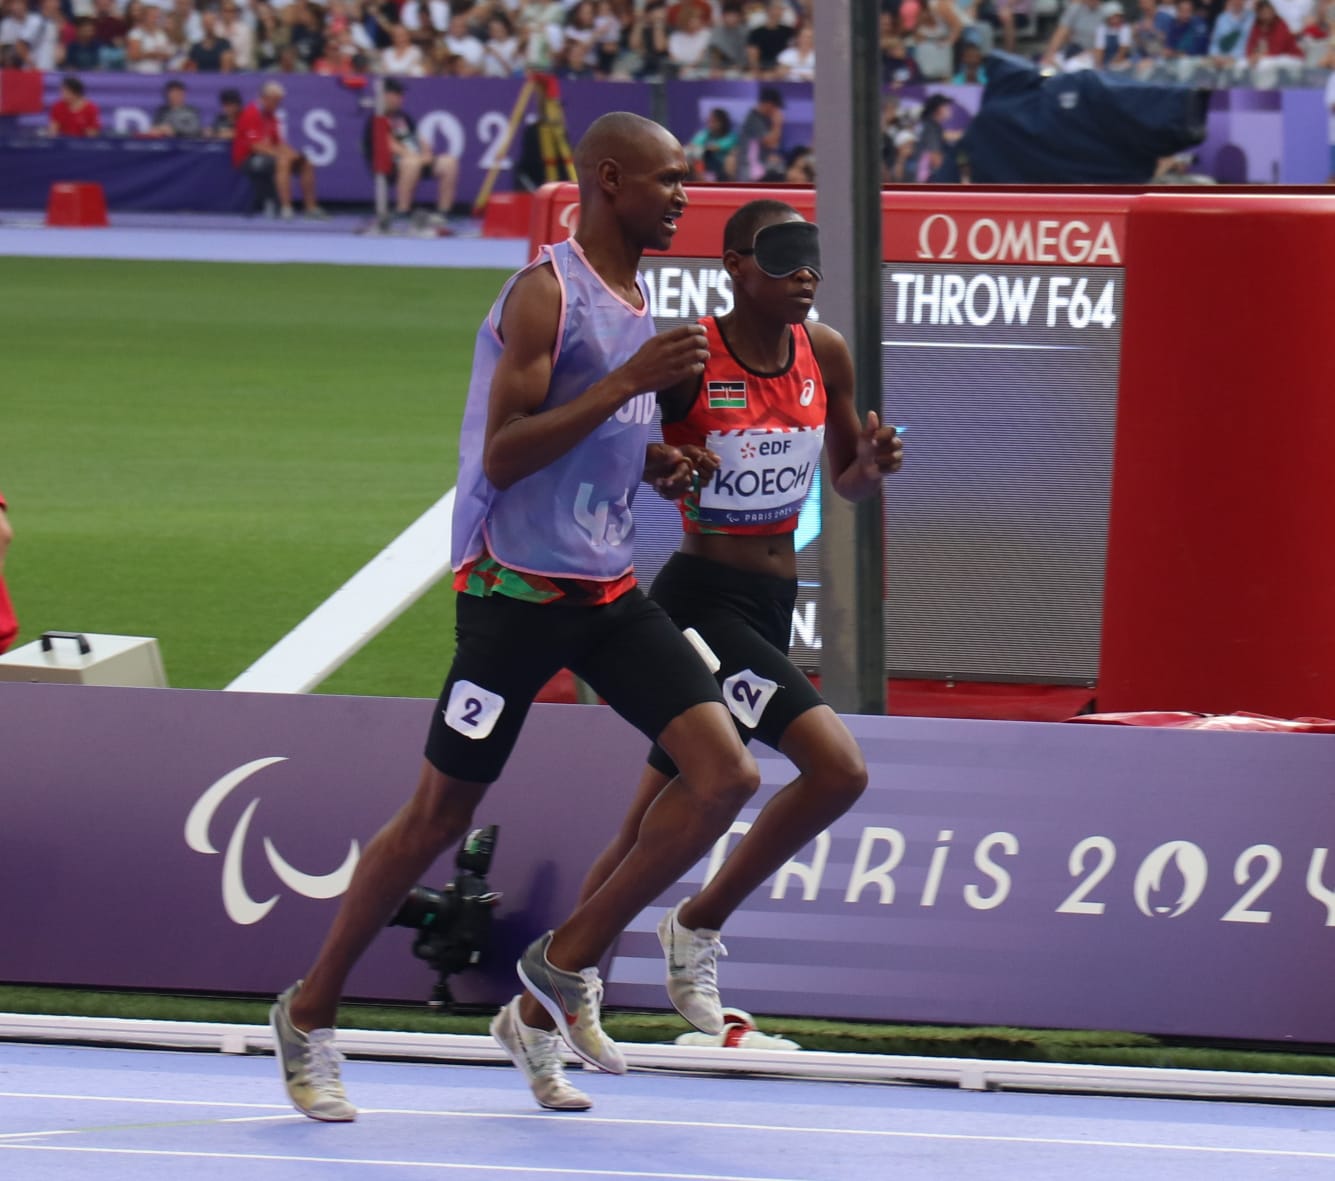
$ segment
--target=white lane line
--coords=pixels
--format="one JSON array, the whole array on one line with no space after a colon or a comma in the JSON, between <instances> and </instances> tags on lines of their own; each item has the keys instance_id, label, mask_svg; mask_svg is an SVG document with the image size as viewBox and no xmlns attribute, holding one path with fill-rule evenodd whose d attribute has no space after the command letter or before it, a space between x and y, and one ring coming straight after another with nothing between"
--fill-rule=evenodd
<instances>
[{"instance_id":1,"label":"white lane line","mask_svg":"<svg viewBox=\"0 0 1335 1181\"><path fill-rule=\"evenodd\" d=\"M207 1126L287 1120L292 1117L289 1113L279 1115L223 1117L215 1120L186 1120L174 1122L164 1122L102 1125L91 1127L68 1128L0 1133L0 1141L25 1140L42 1137L88 1134L112 1131L116 1132L149 1129L171 1130L178 1127L197 1128Z\"/></svg>"},{"instance_id":2,"label":"white lane line","mask_svg":"<svg viewBox=\"0 0 1335 1181\"><path fill-rule=\"evenodd\" d=\"M159 1150L121 1149L53 1145L0 1144L0 1150L21 1150L223 1160L260 1161L451 1170L512 1174L539 1174L557 1176L635 1178L657 1181L805 1181L801 1178L783 1178L733 1175L597 1169L583 1166L568 1168L437 1161L420 1161L366 1158L344 1158L300 1155L171 1151Z\"/></svg>"},{"instance_id":3,"label":"white lane line","mask_svg":"<svg viewBox=\"0 0 1335 1181\"><path fill-rule=\"evenodd\" d=\"M290 1105L278 1103L264 1103L156 1098L121 1096L106 1096L59 1093L25 1092L10 1092L0 1091L0 1098L24 1098L88 1102L95 1102L244 1109L256 1110L291 1111Z\"/></svg>"},{"instance_id":4,"label":"white lane line","mask_svg":"<svg viewBox=\"0 0 1335 1181\"><path fill-rule=\"evenodd\" d=\"M550 1113L431 1110L363 1107L362 1115L392 1115L449 1119L517 1121L539 1120L554 1126L656 1127L700 1132L710 1130L811 1135L879 1137L879 1138L1068 1147L1118 1148L1131 1150L1335 1160L1335 1152L1223 1145L1204 1145L1057 1137L1033 1137L967 1133L957 1133L688 1120L672 1120L579 1115L575 1118L553 1117ZM265 1104L213 1103L204 1101L0 1092L0 1097L20 1097L189 1106L217 1106L273 1109L282 1105ZM254 1118L302 1120L295 1112L279 1116Z\"/></svg>"}]
</instances>

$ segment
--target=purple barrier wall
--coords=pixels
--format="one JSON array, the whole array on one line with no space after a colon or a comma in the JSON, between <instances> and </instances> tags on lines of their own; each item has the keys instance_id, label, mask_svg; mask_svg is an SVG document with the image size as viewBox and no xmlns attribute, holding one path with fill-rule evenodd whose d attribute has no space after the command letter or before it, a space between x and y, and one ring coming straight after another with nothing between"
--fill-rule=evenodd
<instances>
[{"instance_id":1,"label":"purple barrier wall","mask_svg":"<svg viewBox=\"0 0 1335 1181\"><path fill-rule=\"evenodd\" d=\"M295 74L281 79L287 91L283 111L286 138L306 153L319 170L320 197L328 201L370 203L373 198L372 178L363 153L363 128L370 109L370 90L348 88L335 78ZM515 80L432 78L405 80L405 108L418 119L420 136L435 150L461 157L459 200L471 201L476 195L500 146L523 82ZM129 136L147 131L167 78L101 72L82 75L90 98L100 106L105 131ZM561 88L572 143L596 117L611 109L625 109L649 116L652 93L647 85L568 81ZM219 111L218 92L231 86L239 90L246 102L253 100L267 75L223 75L183 74L188 101L197 107L207 125ZM44 99L48 105L58 97L60 74L50 73L44 78ZM502 173L500 191L512 187ZM519 155L517 143L510 156Z\"/></svg>"},{"instance_id":2,"label":"purple barrier wall","mask_svg":"<svg viewBox=\"0 0 1335 1181\"><path fill-rule=\"evenodd\" d=\"M1185 732L929 719L850 718L871 767L871 785L860 806L779 873L728 925L725 998L752 1011L915 1021L1129 1029L1154 1033L1335 1043L1328 982L1335 967L1334 742L1323 736ZM352 841L366 840L415 782L427 701L0 684L0 914L0 980L265 993L302 972L331 917ZM501 825L491 882L506 893L490 964L455 978L460 1000L499 1003L515 991L512 959L523 943L567 911L585 866L612 831L639 771L646 743L605 708L537 706L508 772L481 807L476 821ZM424 999L434 976L410 956L410 931L384 933L351 981L352 996ZM608 1004L664 1007L652 909L620 940L612 965ZM787 763L758 747L767 794L787 776ZM689 895L709 868L704 862L659 901ZM426 880L439 887L453 875L449 857Z\"/></svg>"},{"instance_id":3,"label":"purple barrier wall","mask_svg":"<svg viewBox=\"0 0 1335 1181\"><path fill-rule=\"evenodd\" d=\"M1217 92L1212 102L1206 142L1199 151L1199 170L1226 181L1325 182L1329 158L1322 91L1306 90ZM320 170L321 197L329 201L369 203L373 197L371 177L362 152L362 130L367 111L368 91L348 88L336 79L298 74L282 78L288 92L284 107L288 138L307 153ZM418 118L422 136L436 150L461 156L460 201L473 200L500 144L521 84L515 80L433 78L406 81L406 108ZM104 126L110 133L132 135L147 129L165 80L124 73L84 74L89 96L101 106ZM694 81L664 84L666 122L683 141L695 133L712 107L725 106L738 120L745 115L759 90L756 82ZM654 88L644 83L568 82L561 86L572 144L597 115L618 107L650 115L654 106ZM249 102L267 75L183 75L190 99L209 123L218 109L217 93L234 85ZM811 144L813 123L811 86L785 82L786 145ZM915 103L938 91L951 95L964 113L976 111L981 92L977 86L908 87L901 93ZM57 97L59 74L45 77L45 99L48 104ZM26 116L19 123L38 126L45 120ZM499 188L511 187L504 173Z\"/></svg>"}]
</instances>

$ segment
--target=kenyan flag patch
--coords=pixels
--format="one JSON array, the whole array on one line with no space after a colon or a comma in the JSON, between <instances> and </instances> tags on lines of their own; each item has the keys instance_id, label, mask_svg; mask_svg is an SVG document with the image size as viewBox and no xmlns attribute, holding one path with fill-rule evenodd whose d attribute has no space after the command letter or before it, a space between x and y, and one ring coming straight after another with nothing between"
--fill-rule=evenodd
<instances>
[{"instance_id":1,"label":"kenyan flag patch","mask_svg":"<svg viewBox=\"0 0 1335 1181\"><path fill-rule=\"evenodd\" d=\"M711 409L737 408L744 409L747 405L747 393L745 381L708 381L706 385L707 406Z\"/></svg>"}]
</instances>

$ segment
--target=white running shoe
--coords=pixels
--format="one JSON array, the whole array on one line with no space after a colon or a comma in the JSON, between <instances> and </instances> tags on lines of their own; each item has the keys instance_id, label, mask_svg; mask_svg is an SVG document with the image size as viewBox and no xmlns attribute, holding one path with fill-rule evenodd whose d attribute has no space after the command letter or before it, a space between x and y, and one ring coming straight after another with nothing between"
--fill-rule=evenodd
<instances>
[{"instance_id":1,"label":"white running shoe","mask_svg":"<svg viewBox=\"0 0 1335 1181\"><path fill-rule=\"evenodd\" d=\"M520 996L516 996L501 1009L490 1025L491 1035L504 1049L512 1061L524 1074L539 1105L552 1110L587 1110L592 1107L592 1098L573 1086L566 1076L563 1055L564 1042L557 1032L537 1029L525 1025L519 1015Z\"/></svg>"},{"instance_id":2,"label":"white running shoe","mask_svg":"<svg viewBox=\"0 0 1335 1181\"><path fill-rule=\"evenodd\" d=\"M340 1077L340 1064L344 1058L334 1045L335 1031L331 1029L315 1029L308 1034L294 1027L290 1017L290 1002L302 983L298 981L278 997L270 1012L270 1022L274 1037L275 1051L288 1095L296 1108L313 1119L328 1122L349 1122L355 1120L358 1111L347 1099Z\"/></svg>"},{"instance_id":3,"label":"white running shoe","mask_svg":"<svg viewBox=\"0 0 1335 1181\"><path fill-rule=\"evenodd\" d=\"M603 988L597 967L589 967L576 972L556 968L546 957L554 933L549 931L528 947L517 964L518 974L528 990L551 1015L562 1038L580 1058L609 1073L624 1074L627 1068L625 1059L613 1041L607 1037L600 1025L600 1010Z\"/></svg>"},{"instance_id":4,"label":"white running shoe","mask_svg":"<svg viewBox=\"0 0 1335 1181\"><path fill-rule=\"evenodd\" d=\"M703 929L692 930L682 926L677 916L684 901L667 913L658 925L658 935L666 959L666 988L672 1004L685 1019L703 1033L713 1035L723 1033L724 1021L717 981L717 961L719 956L727 954L718 931Z\"/></svg>"}]
</instances>

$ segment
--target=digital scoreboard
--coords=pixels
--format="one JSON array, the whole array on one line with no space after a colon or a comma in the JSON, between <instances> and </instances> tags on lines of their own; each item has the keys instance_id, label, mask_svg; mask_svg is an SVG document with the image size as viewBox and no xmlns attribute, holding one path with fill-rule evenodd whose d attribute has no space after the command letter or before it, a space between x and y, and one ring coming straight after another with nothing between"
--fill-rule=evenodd
<instances>
[{"instance_id":1,"label":"digital scoreboard","mask_svg":"<svg viewBox=\"0 0 1335 1181\"><path fill-rule=\"evenodd\" d=\"M1085 684L1097 678L1104 561L1121 336L1125 198L1040 193L1020 195L958 189L884 193L882 292L882 421L905 426L905 468L885 483L885 667L888 675L957 680ZM691 191L692 201L670 255L646 256L642 268L657 327L724 313L731 307L730 280L718 259L724 222L734 209L756 196L782 196L809 218L815 215L812 190L743 190L710 187ZM797 533L800 591L792 628L793 659L808 670L819 665L820 501L814 494L802 512ZM677 508L643 488L635 503L638 570L646 586L680 540ZM562 203L558 190L548 216L558 238L571 220L573 193Z\"/></svg>"}]
</instances>

